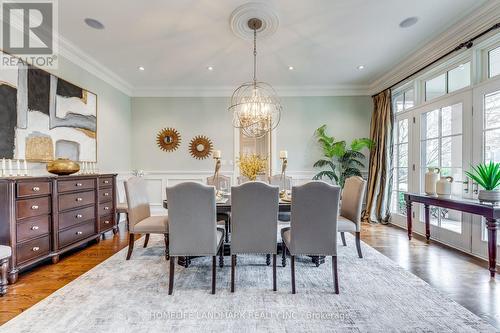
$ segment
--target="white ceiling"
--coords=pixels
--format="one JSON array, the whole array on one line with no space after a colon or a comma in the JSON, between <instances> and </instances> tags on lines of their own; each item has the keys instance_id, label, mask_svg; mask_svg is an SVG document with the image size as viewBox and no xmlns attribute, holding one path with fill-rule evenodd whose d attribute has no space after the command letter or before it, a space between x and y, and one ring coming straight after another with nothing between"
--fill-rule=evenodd
<instances>
[{"instance_id":1,"label":"white ceiling","mask_svg":"<svg viewBox=\"0 0 500 333\"><path fill-rule=\"evenodd\" d=\"M236 0L84 0L59 0L59 30L62 36L125 81L135 90L191 87L200 89L234 87L251 79L252 63L252 43L241 39L232 34L229 23L230 14L236 7L250 1ZM271 0L266 2L278 13L280 24L275 34L258 42L258 78L277 87L366 87L420 47L482 5L487 0ZM105 25L105 30L92 30L82 21L87 17L95 18ZM409 29L400 29L398 23L409 16L418 16L419 22ZM361 71L355 69L360 63L366 67ZM144 66L146 71L139 71L137 66ZM214 71L208 71L206 66L214 66ZM289 71L287 66L295 66L295 71Z\"/></svg>"}]
</instances>

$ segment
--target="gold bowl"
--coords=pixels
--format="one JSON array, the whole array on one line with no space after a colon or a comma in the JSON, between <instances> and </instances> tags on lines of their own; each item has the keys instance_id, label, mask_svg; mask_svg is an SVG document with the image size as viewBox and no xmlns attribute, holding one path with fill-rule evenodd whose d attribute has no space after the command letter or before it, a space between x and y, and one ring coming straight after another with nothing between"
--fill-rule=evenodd
<instances>
[{"instance_id":1,"label":"gold bowl","mask_svg":"<svg viewBox=\"0 0 500 333\"><path fill-rule=\"evenodd\" d=\"M59 158L57 159L52 161L48 163L47 164L46 168L48 172L53 174L60 175L69 175L77 172L81 169L80 168L79 164L75 162L65 158Z\"/></svg>"}]
</instances>

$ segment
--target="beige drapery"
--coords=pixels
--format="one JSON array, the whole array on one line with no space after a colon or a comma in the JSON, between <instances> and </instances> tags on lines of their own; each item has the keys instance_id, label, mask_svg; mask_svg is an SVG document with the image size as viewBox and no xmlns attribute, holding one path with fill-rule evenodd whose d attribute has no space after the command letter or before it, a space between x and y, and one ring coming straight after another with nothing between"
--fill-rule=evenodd
<instances>
[{"instance_id":1,"label":"beige drapery","mask_svg":"<svg viewBox=\"0 0 500 333\"><path fill-rule=\"evenodd\" d=\"M374 107L370 128L370 138L374 141L375 146L370 152L369 171L367 187L367 203L365 212L363 218L364 221L387 222L389 218L390 212L389 208L392 183L392 148L393 114L391 104L391 91L388 89L373 97Z\"/></svg>"}]
</instances>

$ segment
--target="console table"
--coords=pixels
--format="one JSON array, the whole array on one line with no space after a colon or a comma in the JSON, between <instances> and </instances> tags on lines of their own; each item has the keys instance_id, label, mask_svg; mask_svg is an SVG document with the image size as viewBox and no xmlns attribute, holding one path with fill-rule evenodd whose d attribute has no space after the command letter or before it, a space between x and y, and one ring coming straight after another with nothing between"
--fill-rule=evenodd
<instances>
[{"instance_id":1,"label":"console table","mask_svg":"<svg viewBox=\"0 0 500 333\"><path fill-rule=\"evenodd\" d=\"M445 208L482 216L487 220L486 225L488 232L488 246L489 266L490 276L494 278L496 271L497 234L498 225L500 217L500 206L496 206L480 203L476 200L472 200L457 198L452 198L448 199L435 197L422 194L405 193L404 196L406 202L407 216L407 228L409 241L412 237L412 202L424 204L425 227L426 233L426 239L430 240L430 206Z\"/></svg>"}]
</instances>

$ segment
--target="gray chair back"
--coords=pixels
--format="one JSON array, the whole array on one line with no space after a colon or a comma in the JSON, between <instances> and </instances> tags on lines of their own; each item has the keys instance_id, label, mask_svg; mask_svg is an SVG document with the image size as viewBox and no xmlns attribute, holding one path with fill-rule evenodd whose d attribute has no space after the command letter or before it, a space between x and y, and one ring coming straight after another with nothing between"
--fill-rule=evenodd
<instances>
[{"instance_id":1,"label":"gray chair back","mask_svg":"<svg viewBox=\"0 0 500 333\"><path fill-rule=\"evenodd\" d=\"M259 253L262 254L276 254L277 250L277 225L279 202L279 188L275 186L271 186L263 182L250 182L237 186L232 187L231 192L232 215L231 220L232 225L231 242L231 254Z\"/></svg>"},{"instance_id":2,"label":"gray chair back","mask_svg":"<svg viewBox=\"0 0 500 333\"><path fill-rule=\"evenodd\" d=\"M340 215L348 219L357 224L357 229L359 228L361 221L361 217L362 207L366 185L366 181L358 176L353 176L345 180L344 188L342 192L342 200L341 204Z\"/></svg>"},{"instance_id":3,"label":"gray chair back","mask_svg":"<svg viewBox=\"0 0 500 333\"><path fill-rule=\"evenodd\" d=\"M291 224L290 235L290 252L294 255L298 254L309 255L330 255L335 256L337 253L337 220L340 192L340 187L332 185L322 181L313 181L306 184L292 188Z\"/></svg>"},{"instance_id":4,"label":"gray chair back","mask_svg":"<svg viewBox=\"0 0 500 333\"><path fill-rule=\"evenodd\" d=\"M269 178L269 184L279 186L280 191L286 190L290 190L291 189L292 181L292 177L288 176L281 177L283 176L281 175L274 175L270 177Z\"/></svg>"},{"instance_id":5,"label":"gray chair back","mask_svg":"<svg viewBox=\"0 0 500 333\"><path fill-rule=\"evenodd\" d=\"M231 178L227 176L221 175L219 175L216 177L213 176L207 177L207 185L215 186L217 190L220 190L224 188L225 190L229 191L231 186Z\"/></svg>"},{"instance_id":6,"label":"gray chair back","mask_svg":"<svg viewBox=\"0 0 500 333\"><path fill-rule=\"evenodd\" d=\"M137 177L132 177L124 182L125 191L128 208L128 216L129 230L132 234L134 231L134 226L139 222L151 216L150 210L150 206L147 191L147 186L146 182L143 178Z\"/></svg>"},{"instance_id":7,"label":"gray chair back","mask_svg":"<svg viewBox=\"0 0 500 333\"><path fill-rule=\"evenodd\" d=\"M167 187L167 195L169 222L169 252L170 256L215 256L217 252L216 217L215 187L193 182L184 182L171 187Z\"/></svg>"}]
</instances>

